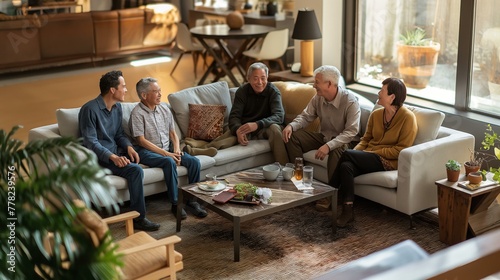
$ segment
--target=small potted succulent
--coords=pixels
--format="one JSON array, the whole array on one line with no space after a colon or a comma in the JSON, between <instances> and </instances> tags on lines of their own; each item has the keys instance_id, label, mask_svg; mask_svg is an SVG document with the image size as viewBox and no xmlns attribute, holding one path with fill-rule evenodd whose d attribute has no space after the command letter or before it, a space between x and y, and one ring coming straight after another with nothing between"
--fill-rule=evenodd
<instances>
[{"instance_id":1,"label":"small potted succulent","mask_svg":"<svg viewBox=\"0 0 500 280\"><path fill-rule=\"evenodd\" d=\"M457 182L460 175L461 165L458 161L454 160L448 160L446 164L445 164L447 172L447 177L448 181L453 182Z\"/></svg>"}]
</instances>

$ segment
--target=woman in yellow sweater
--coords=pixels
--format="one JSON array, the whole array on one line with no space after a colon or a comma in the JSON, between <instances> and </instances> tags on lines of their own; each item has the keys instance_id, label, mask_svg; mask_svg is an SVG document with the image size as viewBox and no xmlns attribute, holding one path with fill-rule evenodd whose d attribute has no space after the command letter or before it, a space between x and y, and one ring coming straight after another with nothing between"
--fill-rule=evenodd
<instances>
[{"instance_id":1,"label":"woman in yellow sweater","mask_svg":"<svg viewBox=\"0 0 500 280\"><path fill-rule=\"evenodd\" d=\"M379 97L377 103L383 107L372 112L369 118L365 134L353 150L346 150L342 155L331 182L334 187L338 188L343 200L342 210L340 215L337 220L337 225L342 228L354 220L353 210L354 190L354 178L363 174L380 171L396 170L398 166L398 157L401 150L413 145L417 132L417 125L415 115L402 104L406 98L406 86L401 80L394 78L387 78L382 83L383 87L378 94Z\"/></svg>"}]
</instances>

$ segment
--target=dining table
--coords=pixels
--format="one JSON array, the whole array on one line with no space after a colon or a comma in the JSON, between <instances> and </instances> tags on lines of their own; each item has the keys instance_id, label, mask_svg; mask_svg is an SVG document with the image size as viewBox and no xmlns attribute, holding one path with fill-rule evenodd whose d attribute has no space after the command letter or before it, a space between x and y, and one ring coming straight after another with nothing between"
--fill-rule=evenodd
<instances>
[{"instance_id":1,"label":"dining table","mask_svg":"<svg viewBox=\"0 0 500 280\"><path fill-rule=\"evenodd\" d=\"M246 72L241 63L244 51L253 47L259 38L263 38L271 31L275 30L276 28L268 26L252 24L245 24L239 29L231 29L227 24L218 24L214 25L207 25L194 27L190 29L192 36L200 41L206 50L214 59L207 68L204 74L198 83L198 85L204 84L207 78L212 72L217 73L213 82L217 81L226 74L234 85L238 88L241 84L231 70L236 67L245 81L246 79ZM231 39L242 40L235 51L229 48L225 41ZM217 45L220 50L220 52L208 43L212 39ZM218 69L219 67L221 71L214 71Z\"/></svg>"}]
</instances>

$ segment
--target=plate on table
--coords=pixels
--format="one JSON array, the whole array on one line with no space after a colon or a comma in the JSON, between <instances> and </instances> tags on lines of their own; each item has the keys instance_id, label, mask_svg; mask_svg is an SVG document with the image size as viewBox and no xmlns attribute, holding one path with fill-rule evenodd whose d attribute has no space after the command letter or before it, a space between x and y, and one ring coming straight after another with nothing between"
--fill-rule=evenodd
<instances>
[{"instance_id":1,"label":"plate on table","mask_svg":"<svg viewBox=\"0 0 500 280\"><path fill-rule=\"evenodd\" d=\"M218 182L220 183L214 187L210 187L206 184L202 183L199 183L198 188L204 191L209 191L214 192L224 190L226 187L226 185L222 183Z\"/></svg>"}]
</instances>

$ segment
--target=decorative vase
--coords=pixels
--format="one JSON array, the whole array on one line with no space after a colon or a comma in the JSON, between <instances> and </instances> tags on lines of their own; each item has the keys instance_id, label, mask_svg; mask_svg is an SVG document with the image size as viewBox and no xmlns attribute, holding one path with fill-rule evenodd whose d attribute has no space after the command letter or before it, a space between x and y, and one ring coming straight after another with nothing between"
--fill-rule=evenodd
<instances>
[{"instance_id":1,"label":"decorative vase","mask_svg":"<svg viewBox=\"0 0 500 280\"><path fill-rule=\"evenodd\" d=\"M268 17L269 16L274 16L277 12L277 6L275 2L269 2L266 7Z\"/></svg>"},{"instance_id":2,"label":"decorative vase","mask_svg":"<svg viewBox=\"0 0 500 280\"><path fill-rule=\"evenodd\" d=\"M230 29L241 29L244 24L244 20L243 16L240 12L236 11L233 11L226 16L226 22Z\"/></svg>"},{"instance_id":3,"label":"decorative vase","mask_svg":"<svg viewBox=\"0 0 500 280\"><path fill-rule=\"evenodd\" d=\"M247 1L244 5L243 9L246 10L251 10L253 8L252 4Z\"/></svg>"},{"instance_id":4,"label":"decorative vase","mask_svg":"<svg viewBox=\"0 0 500 280\"><path fill-rule=\"evenodd\" d=\"M478 171L480 168L480 166L472 166L468 163L470 162L466 162L464 163L465 173L466 177L469 173Z\"/></svg>"},{"instance_id":5,"label":"decorative vase","mask_svg":"<svg viewBox=\"0 0 500 280\"><path fill-rule=\"evenodd\" d=\"M458 171L447 169L447 180L451 182L457 182L460 175L460 171Z\"/></svg>"}]
</instances>

